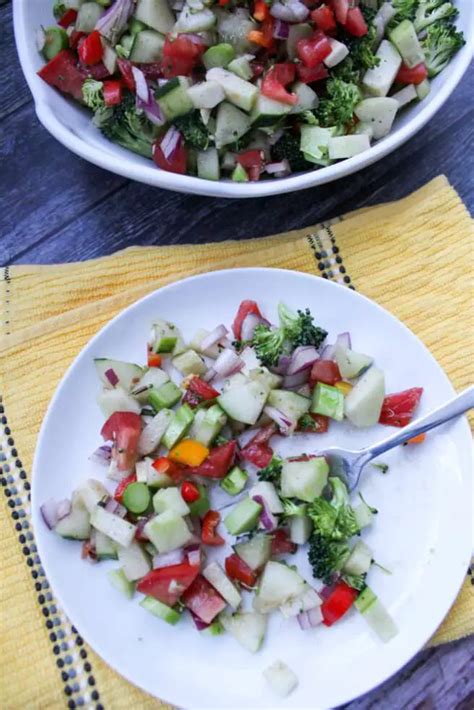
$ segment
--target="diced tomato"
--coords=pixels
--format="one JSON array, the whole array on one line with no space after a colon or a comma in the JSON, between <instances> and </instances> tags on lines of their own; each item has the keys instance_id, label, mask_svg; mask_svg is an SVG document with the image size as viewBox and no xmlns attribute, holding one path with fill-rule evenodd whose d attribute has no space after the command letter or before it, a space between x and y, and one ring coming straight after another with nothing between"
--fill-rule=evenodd
<instances>
[{"instance_id":1,"label":"diced tomato","mask_svg":"<svg viewBox=\"0 0 474 710\"><path fill-rule=\"evenodd\" d=\"M104 82L103 90L105 105L109 107L109 106L113 106L121 103L122 99L122 85L120 81L114 80L110 80Z\"/></svg>"},{"instance_id":2,"label":"diced tomato","mask_svg":"<svg viewBox=\"0 0 474 710\"><path fill-rule=\"evenodd\" d=\"M124 493L127 487L132 483L137 482L137 477L135 473L134 473L121 480L118 484L114 494L114 499L121 503L122 503Z\"/></svg>"},{"instance_id":3,"label":"diced tomato","mask_svg":"<svg viewBox=\"0 0 474 710\"><path fill-rule=\"evenodd\" d=\"M260 429L257 433L247 444L241 451L240 454L245 460L249 461L259 468L263 468L269 465L273 457L273 451L268 443L270 439L277 431L277 426L273 423L272 423Z\"/></svg>"},{"instance_id":4,"label":"diced tomato","mask_svg":"<svg viewBox=\"0 0 474 710\"><path fill-rule=\"evenodd\" d=\"M418 85L426 79L428 75L427 67L424 63L420 63L413 68L409 68L406 64L402 64L396 76L395 81L405 84L413 84Z\"/></svg>"},{"instance_id":5,"label":"diced tomato","mask_svg":"<svg viewBox=\"0 0 474 710\"><path fill-rule=\"evenodd\" d=\"M220 393L198 376L195 375L185 381L186 392L182 400L192 407L197 407L201 402L214 400Z\"/></svg>"},{"instance_id":6,"label":"diced tomato","mask_svg":"<svg viewBox=\"0 0 474 710\"><path fill-rule=\"evenodd\" d=\"M312 36L306 39L302 39L298 40L296 48L298 56L306 67L313 68L317 67L331 52L331 46L329 41L325 34L321 30L317 30Z\"/></svg>"},{"instance_id":7,"label":"diced tomato","mask_svg":"<svg viewBox=\"0 0 474 710\"><path fill-rule=\"evenodd\" d=\"M86 33L80 31L76 31L74 30L69 37L69 45L70 49L75 50L77 50L78 45L82 38L86 36Z\"/></svg>"},{"instance_id":8,"label":"diced tomato","mask_svg":"<svg viewBox=\"0 0 474 710\"><path fill-rule=\"evenodd\" d=\"M403 427L410 423L414 412L418 405L423 392L423 388L412 388L401 392L388 395L384 398L379 423L394 426Z\"/></svg>"},{"instance_id":9,"label":"diced tomato","mask_svg":"<svg viewBox=\"0 0 474 710\"><path fill-rule=\"evenodd\" d=\"M225 544L225 540L215 531L221 519L220 512L209 510L205 515L202 522L202 533L201 531L202 542L207 545L214 546L219 546Z\"/></svg>"},{"instance_id":10,"label":"diced tomato","mask_svg":"<svg viewBox=\"0 0 474 710\"><path fill-rule=\"evenodd\" d=\"M210 583L202 576L198 575L182 596L182 600L185 606L204 622L209 624L225 608L226 603Z\"/></svg>"},{"instance_id":11,"label":"diced tomato","mask_svg":"<svg viewBox=\"0 0 474 710\"><path fill-rule=\"evenodd\" d=\"M161 61L160 62L142 63L138 66L145 76L147 80L151 81L155 81L160 78L163 78L163 69Z\"/></svg>"},{"instance_id":12,"label":"diced tomato","mask_svg":"<svg viewBox=\"0 0 474 710\"><path fill-rule=\"evenodd\" d=\"M73 8L69 8L62 16L58 22L58 25L66 29L75 22L78 14L77 10Z\"/></svg>"},{"instance_id":13,"label":"diced tomato","mask_svg":"<svg viewBox=\"0 0 474 710\"><path fill-rule=\"evenodd\" d=\"M335 586L328 597L324 600L321 606L321 610L323 617L323 622L326 626L330 626L341 618L347 612L354 602L358 595L358 591L349 586L344 582L340 581Z\"/></svg>"},{"instance_id":14,"label":"diced tomato","mask_svg":"<svg viewBox=\"0 0 474 710\"><path fill-rule=\"evenodd\" d=\"M132 63L126 59L118 58L117 61L117 65L122 76L122 80L125 85L129 90L134 92L136 87L135 85L135 81L132 70Z\"/></svg>"},{"instance_id":15,"label":"diced tomato","mask_svg":"<svg viewBox=\"0 0 474 710\"><path fill-rule=\"evenodd\" d=\"M311 83L325 79L329 76L328 71L324 64L321 63L316 66L312 68L307 67L302 64L297 64L297 72L299 80L304 83Z\"/></svg>"},{"instance_id":16,"label":"diced tomato","mask_svg":"<svg viewBox=\"0 0 474 710\"><path fill-rule=\"evenodd\" d=\"M199 573L199 566L192 566L187 561L180 564L152 570L139 581L137 585L137 590L142 593L152 597L165 604L172 607L195 580Z\"/></svg>"},{"instance_id":17,"label":"diced tomato","mask_svg":"<svg viewBox=\"0 0 474 710\"><path fill-rule=\"evenodd\" d=\"M314 9L311 13L311 18L315 24L317 28L325 32L335 30L336 28L336 22L333 10L327 5L322 5L321 7Z\"/></svg>"},{"instance_id":18,"label":"diced tomato","mask_svg":"<svg viewBox=\"0 0 474 710\"><path fill-rule=\"evenodd\" d=\"M275 40L273 36L274 22L274 18L269 14L262 23L260 30L253 30L247 33L247 38L248 40L266 49L272 49L275 44Z\"/></svg>"},{"instance_id":19,"label":"diced tomato","mask_svg":"<svg viewBox=\"0 0 474 710\"><path fill-rule=\"evenodd\" d=\"M249 588L253 588L255 586L257 579L257 574L247 565L248 564L235 553L225 559L225 569L226 573L230 578L239 582Z\"/></svg>"},{"instance_id":20,"label":"diced tomato","mask_svg":"<svg viewBox=\"0 0 474 710\"><path fill-rule=\"evenodd\" d=\"M112 456L119 470L129 470L133 465L136 459L138 443L141 432L141 419L138 414L131 412L116 412L111 415L102 428L101 434L105 441L114 441L114 446L112 452Z\"/></svg>"},{"instance_id":21,"label":"diced tomato","mask_svg":"<svg viewBox=\"0 0 474 710\"><path fill-rule=\"evenodd\" d=\"M81 62L87 65L93 65L98 63L102 60L103 54L103 47L100 34L97 30L95 30L80 42L78 48L78 55Z\"/></svg>"},{"instance_id":22,"label":"diced tomato","mask_svg":"<svg viewBox=\"0 0 474 710\"><path fill-rule=\"evenodd\" d=\"M224 7L228 4L229 4L230 0L218 0L218 2L219 6Z\"/></svg>"},{"instance_id":23,"label":"diced tomato","mask_svg":"<svg viewBox=\"0 0 474 710\"><path fill-rule=\"evenodd\" d=\"M179 481L186 473L186 469L177 463L173 461L167 457L161 457L153 461L152 466L157 472L168 475L175 481Z\"/></svg>"},{"instance_id":24,"label":"diced tomato","mask_svg":"<svg viewBox=\"0 0 474 710\"><path fill-rule=\"evenodd\" d=\"M265 67L263 63L255 61L251 61L250 64L253 73L253 77L254 79L259 77L264 73Z\"/></svg>"},{"instance_id":25,"label":"diced tomato","mask_svg":"<svg viewBox=\"0 0 474 710\"><path fill-rule=\"evenodd\" d=\"M319 382L332 386L342 379L337 363L330 360L316 360L312 367L309 380L310 387L312 388Z\"/></svg>"},{"instance_id":26,"label":"diced tomato","mask_svg":"<svg viewBox=\"0 0 474 710\"><path fill-rule=\"evenodd\" d=\"M194 42L184 34L180 34L174 40L167 36L163 48L162 70L165 78L171 78L177 76L187 76L191 73L199 59L206 49L206 44Z\"/></svg>"},{"instance_id":27,"label":"diced tomato","mask_svg":"<svg viewBox=\"0 0 474 710\"><path fill-rule=\"evenodd\" d=\"M82 86L87 76L77 65L77 60L74 54L69 50L64 50L59 53L38 71L38 75L48 84L55 87L64 93L69 94L80 102L83 102Z\"/></svg>"},{"instance_id":28,"label":"diced tomato","mask_svg":"<svg viewBox=\"0 0 474 710\"><path fill-rule=\"evenodd\" d=\"M295 543L290 540L289 533L286 529L280 528L274 531L272 535L271 552L271 556L290 553L292 554L296 551L297 547Z\"/></svg>"},{"instance_id":29,"label":"diced tomato","mask_svg":"<svg viewBox=\"0 0 474 710\"><path fill-rule=\"evenodd\" d=\"M199 466L188 469L189 473L200 476L219 479L224 478L231 467L234 461L237 446L236 441L232 440L220 446L214 447L210 452L206 460Z\"/></svg>"},{"instance_id":30,"label":"diced tomato","mask_svg":"<svg viewBox=\"0 0 474 710\"><path fill-rule=\"evenodd\" d=\"M297 430L312 433L316 433L321 434L327 432L329 427L329 417L322 415L314 413L308 413L311 419L314 423L312 426L310 423L306 426L300 426Z\"/></svg>"},{"instance_id":31,"label":"diced tomato","mask_svg":"<svg viewBox=\"0 0 474 710\"><path fill-rule=\"evenodd\" d=\"M251 181L258 181L262 172L263 158L262 150L247 150L236 157L237 162L245 168Z\"/></svg>"},{"instance_id":32,"label":"diced tomato","mask_svg":"<svg viewBox=\"0 0 474 710\"><path fill-rule=\"evenodd\" d=\"M241 330L242 324L247 315L254 314L261 317L261 313L259 309L258 305L255 301L251 300L243 300L240 305L232 326L232 328L234 335L237 340L241 340Z\"/></svg>"},{"instance_id":33,"label":"diced tomato","mask_svg":"<svg viewBox=\"0 0 474 710\"><path fill-rule=\"evenodd\" d=\"M331 0L331 4L335 14L337 21L344 25L347 19L350 4L350 0Z\"/></svg>"},{"instance_id":34,"label":"diced tomato","mask_svg":"<svg viewBox=\"0 0 474 710\"><path fill-rule=\"evenodd\" d=\"M368 32L368 28L364 17L359 7L352 7L348 9L346 21L344 27L346 31L350 34L354 36L359 37L365 36Z\"/></svg>"},{"instance_id":35,"label":"diced tomato","mask_svg":"<svg viewBox=\"0 0 474 710\"><path fill-rule=\"evenodd\" d=\"M164 135L153 144L153 159L156 165L163 170L178 174L185 174L187 165L187 153L182 136L180 137L176 148L168 158L166 158L161 148L161 143L164 137Z\"/></svg>"},{"instance_id":36,"label":"diced tomato","mask_svg":"<svg viewBox=\"0 0 474 710\"><path fill-rule=\"evenodd\" d=\"M252 13L256 20L260 22L264 21L270 14L269 9L269 5L263 0L255 0L254 4L253 13Z\"/></svg>"},{"instance_id":37,"label":"diced tomato","mask_svg":"<svg viewBox=\"0 0 474 710\"><path fill-rule=\"evenodd\" d=\"M277 425L273 422L260 428L256 435L251 439L251 443L262 444L268 443L272 437L277 433L278 429Z\"/></svg>"},{"instance_id":38,"label":"diced tomato","mask_svg":"<svg viewBox=\"0 0 474 710\"><path fill-rule=\"evenodd\" d=\"M87 74L87 76L94 79L98 81L102 81L108 77L110 77L110 73L109 71L102 62L92 65L86 65L81 62L80 65L84 70Z\"/></svg>"},{"instance_id":39,"label":"diced tomato","mask_svg":"<svg viewBox=\"0 0 474 710\"><path fill-rule=\"evenodd\" d=\"M294 81L296 70L295 64L288 62L276 64L269 69L262 82L260 89L262 94L272 99L288 104L293 105L297 103L298 99L296 95L287 91L286 85Z\"/></svg>"},{"instance_id":40,"label":"diced tomato","mask_svg":"<svg viewBox=\"0 0 474 710\"><path fill-rule=\"evenodd\" d=\"M150 368L154 368L152 367L158 368L161 366L162 362L162 357L158 353L154 353L152 350L148 350L147 355L147 366Z\"/></svg>"}]
</instances>

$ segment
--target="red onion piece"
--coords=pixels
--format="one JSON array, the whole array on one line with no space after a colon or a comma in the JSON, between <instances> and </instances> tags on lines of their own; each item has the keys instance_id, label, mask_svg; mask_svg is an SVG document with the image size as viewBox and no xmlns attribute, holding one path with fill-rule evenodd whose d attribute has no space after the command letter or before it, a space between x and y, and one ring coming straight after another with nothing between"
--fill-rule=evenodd
<instances>
[{"instance_id":1,"label":"red onion piece","mask_svg":"<svg viewBox=\"0 0 474 710\"><path fill-rule=\"evenodd\" d=\"M114 387L118 384L119 380L119 379L113 368L108 368L110 369L106 370L104 374L107 379L112 386Z\"/></svg>"},{"instance_id":2,"label":"red onion piece","mask_svg":"<svg viewBox=\"0 0 474 710\"><path fill-rule=\"evenodd\" d=\"M334 359L335 351L335 345L333 344L332 344L325 345L320 354L320 359L325 360L332 360Z\"/></svg>"},{"instance_id":3,"label":"red onion piece","mask_svg":"<svg viewBox=\"0 0 474 710\"><path fill-rule=\"evenodd\" d=\"M204 630L209 627L210 624L207 623L201 620L194 612L190 610L190 613L194 623L197 629L200 631Z\"/></svg>"},{"instance_id":4,"label":"red onion piece","mask_svg":"<svg viewBox=\"0 0 474 710\"><path fill-rule=\"evenodd\" d=\"M181 138L181 134L174 126L170 126L163 139L160 145L161 150L166 160L170 161L180 144Z\"/></svg>"},{"instance_id":5,"label":"red onion piece","mask_svg":"<svg viewBox=\"0 0 474 710\"><path fill-rule=\"evenodd\" d=\"M304 630L308 630L316 627L322 622L323 618L320 606L317 606L307 611L304 611L297 615L297 619L301 629Z\"/></svg>"},{"instance_id":6,"label":"red onion piece","mask_svg":"<svg viewBox=\"0 0 474 710\"><path fill-rule=\"evenodd\" d=\"M271 531L275 530L278 526L278 521L274 514L270 511L266 502L264 498L260 495L255 495L257 496L253 496L253 500L262 506L262 510L260 514L260 519L263 526L267 531Z\"/></svg>"},{"instance_id":7,"label":"red onion piece","mask_svg":"<svg viewBox=\"0 0 474 710\"><path fill-rule=\"evenodd\" d=\"M279 162L268 163L265 167L265 171L269 174L274 175L277 177L282 177L287 175L291 173L291 168L288 160L285 159Z\"/></svg>"},{"instance_id":8,"label":"red onion piece","mask_svg":"<svg viewBox=\"0 0 474 710\"><path fill-rule=\"evenodd\" d=\"M273 3L270 9L270 14L277 19L292 23L296 23L303 22L308 17L310 10L299 0L287 0L287 2L280 2L278 1Z\"/></svg>"},{"instance_id":9,"label":"red onion piece","mask_svg":"<svg viewBox=\"0 0 474 710\"><path fill-rule=\"evenodd\" d=\"M241 330L241 340L246 341L250 341L253 337L255 329L259 324L269 324L266 320L253 313L249 313L244 319L242 323Z\"/></svg>"},{"instance_id":10,"label":"red onion piece","mask_svg":"<svg viewBox=\"0 0 474 710\"><path fill-rule=\"evenodd\" d=\"M192 566L199 566L201 562L201 552L200 545L196 544L186 548L186 552L189 564Z\"/></svg>"},{"instance_id":11,"label":"red onion piece","mask_svg":"<svg viewBox=\"0 0 474 710\"><path fill-rule=\"evenodd\" d=\"M343 333L339 334L336 339L336 346L339 345L347 349L351 349L351 337L348 331Z\"/></svg>"},{"instance_id":12,"label":"red onion piece","mask_svg":"<svg viewBox=\"0 0 474 710\"><path fill-rule=\"evenodd\" d=\"M291 356L283 355L279 357L277 365L270 368L273 373L281 375L286 375L291 360Z\"/></svg>"},{"instance_id":13,"label":"red onion piece","mask_svg":"<svg viewBox=\"0 0 474 710\"><path fill-rule=\"evenodd\" d=\"M110 497L107 501L105 505L105 510L121 518L125 517L127 513L127 509L118 502L114 498Z\"/></svg>"},{"instance_id":14,"label":"red onion piece","mask_svg":"<svg viewBox=\"0 0 474 710\"><path fill-rule=\"evenodd\" d=\"M149 120L156 125L160 126L164 124L165 120L161 110L155 99L154 95L147 82L145 75L141 70L134 66L132 66L132 72L135 80L136 88L136 106L138 110L143 110Z\"/></svg>"},{"instance_id":15,"label":"red onion piece","mask_svg":"<svg viewBox=\"0 0 474 710\"><path fill-rule=\"evenodd\" d=\"M276 19L274 26L273 33L273 37L277 39L287 39L289 35L289 27L288 23L280 19Z\"/></svg>"},{"instance_id":16,"label":"red onion piece","mask_svg":"<svg viewBox=\"0 0 474 710\"><path fill-rule=\"evenodd\" d=\"M89 458L99 464L106 466L110 463L112 455L112 447L106 444L99 447L93 452Z\"/></svg>"},{"instance_id":17,"label":"red onion piece","mask_svg":"<svg viewBox=\"0 0 474 710\"><path fill-rule=\"evenodd\" d=\"M100 17L94 28L99 31L101 35L110 41L114 45L117 41L124 30L135 6L133 0L115 0L114 4Z\"/></svg>"},{"instance_id":18,"label":"red onion piece","mask_svg":"<svg viewBox=\"0 0 474 710\"><path fill-rule=\"evenodd\" d=\"M227 377L240 371L244 367L245 363L232 349L224 349L214 363L212 368L206 375L204 379L208 381L216 374L221 377ZM209 377L211 370L214 374Z\"/></svg>"},{"instance_id":19,"label":"red onion piece","mask_svg":"<svg viewBox=\"0 0 474 710\"><path fill-rule=\"evenodd\" d=\"M310 369L313 364L319 357L319 352L314 346L299 346L293 352L289 366L288 365L287 375L293 375L301 372L305 370Z\"/></svg>"},{"instance_id":20,"label":"red onion piece","mask_svg":"<svg viewBox=\"0 0 474 710\"><path fill-rule=\"evenodd\" d=\"M269 405L264 407L264 413L272 419L277 425L279 429L282 434L287 435L291 433L294 428L294 423L282 412L278 409Z\"/></svg>"},{"instance_id":21,"label":"red onion piece","mask_svg":"<svg viewBox=\"0 0 474 710\"><path fill-rule=\"evenodd\" d=\"M228 330L222 323L215 328L201 341L200 346L201 351L204 351L213 346L227 336Z\"/></svg>"},{"instance_id":22,"label":"red onion piece","mask_svg":"<svg viewBox=\"0 0 474 710\"><path fill-rule=\"evenodd\" d=\"M185 558L185 554L183 549L179 549L173 551L161 554L158 554L153 557L153 569L159 569L170 566L181 564Z\"/></svg>"},{"instance_id":23,"label":"red onion piece","mask_svg":"<svg viewBox=\"0 0 474 710\"><path fill-rule=\"evenodd\" d=\"M54 528L58 521L57 512L57 503L52 499L50 499L40 506L40 511L44 521L47 526L50 530Z\"/></svg>"},{"instance_id":24,"label":"red onion piece","mask_svg":"<svg viewBox=\"0 0 474 710\"><path fill-rule=\"evenodd\" d=\"M186 33L186 38L190 40L192 42L197 45L207 46L207 44L203 38L199 34L193 33Z\"/></svg>"},{"instance_id":25,"label":"red onion piece","mask_svg":"<svg viewBox=\"0 0 474 710\"><path fill-rule=\"evenodd\" d=\"M309 370L302 370L301 372L295 373L291 375L286 375L283 380L283 389L291 389L299 387L306 383L309 375Z\"/></svg>"},{"instance_id":26,"label":"red onion piece","mask_svg":"<svg viewBox=\"0 0 474 710\"><path fill-rule=\"evenodd\" d=\"M70 514L72 507L71 501L68 499L64 499L58 503L57 506L56 512L58 520L59 521L66 517Z\"/></svg>"}]
</instances>

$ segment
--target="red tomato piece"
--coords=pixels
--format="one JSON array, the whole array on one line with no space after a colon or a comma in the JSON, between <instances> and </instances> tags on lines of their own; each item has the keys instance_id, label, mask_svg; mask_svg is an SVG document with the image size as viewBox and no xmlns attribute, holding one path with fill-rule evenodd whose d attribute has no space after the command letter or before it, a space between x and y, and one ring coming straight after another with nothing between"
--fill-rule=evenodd
<instances>
[{"instance_id":1,"label":"red tomato piece","mask_svg":"<svg viewBox=\"0 0 474 710\"><path fill-rule=\"evenodd\" d=\"M198 466L188 469L189 473L200 476L219 479L224 478L234 462L237 446L236 441L232 440L222 445L213 448L204 462Z\"/></svg>"},{"instance_id":2,"label":"red tomato piece","mask_svg":"<svg viewBox=\"0 0 474 710\"><path fill-rule=\"evenodd\" d=\"M225 540L215 531L221 519L220 512L209 510L205 515L202 522L202 533L201 531L202 542L207 545L214 546L219 546L225 544Z\"/></svg>"},{"instance_id":3,"label":"red tomato piece","mask_svg":"<svg viewBox=\"0 0 474 710\"><path fill-rule=\"evenodd\" d=\"M87 76L77 65L77 60L74 54L69 50L64 50L59 53L38 71L38 75L47 83L63 92L72 96L80 102L83 102L82 86Z\"/></svg>"},{"instance_id":4,"label":"red tomato piece","mask_svg":"<svg viewBox=\"0 0 474 710\"><path fill-rule=\"evenodd\" d=\"M342 379L337 363L330 360L316 360L312 367L309 380L310 387L312 388L319 382L332 386Z\"/></svg>"},{"instance_id":5,"label":"red tomato piece","mask_svg":"<svg viewBox=\"0 0 474 710\"><path fill-rule=\"evenodd\" d=\"M102 60L103 54L103 47L100 34L96 29L93 32L81 41L78 47L78 55L81 62L87 65L93 65L98 63Z\"/></svg>"},{"instance_id":6,"label":"red tomato piece","mask_svg":"<svg viewBox=\"0 0 474 710\"><path fill-rule=\"evenodd\" d=\"M293 105L297 103L298 99L296 94L291 93L286 90L286 85L294 81L296 70L295 64L288 62L277 64L270 68L264 78L260 88L262 94L272 99L288 104Z\"/></svg>"},{"instance_id":7,"label":"red tomato piece","mask_svg":"<svg viewBox=\"0 0 474 710\"><path fill-rule=\"evenodd\" d=\"M236 157L237 162L245 168L251 181L258 181L262 171L263 159L262 150L247 150Z\"/></svg>"},{"instance_id":8,"label":"red tomato piece","mask_svg":"<svg viewBox=\"0 0 474 710\"><path fill-rule=\"evenodd\" d=\"M421 63L410 69L406 64L402 64L400 68L396 77L395 81L405 84L413 84L418 85L427 78L428 72L425 63Z\"/></svg>"},{"instance_id":9,"label":"red tomato piece","mask_svg":"<svg viewBox=\"0 0 474 710\"><path fill-rule=\"evenodd\" d=\"M164 136L153 144L153 159L156 165L163 170L178 174L185 174L187 165L187 153L182 136L181 135L176 148L169 157L165 156L161 148L161 141L163 140Z\"/></svg>"},{"instance_id":10,"label":"red tomato piece","mask_svg":"<svg viewBox=\"0 0 474 710\"><path fill-rule=\"evenodd\" d=\"M384 398L379 423L394 426L403 427L410 423L414 412L418 405L423 392L423 388L412 388L401 392L388 395Z\"/></svg>"},{"instance_id":11,"label":"red tomato piece","mask_svg":"<svg viewBox=\"0 0 474 710\"><path fill-rule=\"evenodd\" d=\"M113 458L116 462L119 470L129 470L136 461L138 443L141 432L141 419L138 414L131 412L116 412L111 415L102 428L101 433L102 437L106 440L113 441L114 445L112 452Z\"/></svg>"},{"instance_id":12,"label":"red tomato piece","mask_svg":"<svg viewBox=\"0 0 474 710\"><path fill-rule=\"evenodd\" d=\"M196 407L203 402L213 401L220 393L198 376L196 375L187 380L185 396L184 394L183 401L187 403L192 407Z\"/></svg>"},{"instance_id":13,"label":"red tomato piece","mask_svg":"<svg viewBox=\"0 0 474 710\"><path fill-rule=\"evenodd\" d=\"M162 356L150 350L148 350L147 355L147 365L149 368L156 367L154 368L158 368L160 367L162 363Z\"/></svg>"},{"instance_id":14,"label":"red tomato piece","mask_svg":"<svg viewBox=\"0 0 474 710\"><path fill-rule=\"evenodd\" d=\"M227 575L231 578L241 583L247 587L252 588L255 586L257 579L257 574L247 565L248 564L235 553L225 559L225 570Z\"/></svg>"},{"instance_id":15,"label":"red tomato piece","mask_svg":"<svg viewBox=\"0 0 474 710\"><path fill-rule=\"evenodd\" d=\"M103 91L105 104L107 106L113 106L121 103L122 99L122 85L120 81L114 80L104 81Z\"/></svg>"},{"instance_id":16,"label":"red tomato piece","mask_svg":"<svg viewBox=\"0 0 474 710\"><path fill-rule=\"evenodd\" d=\"M78 45L82 38L86 36L86 33L80 31L76 31L74 30L71 34L69 38L69 45L70 49L75 50L77 50Z\"/></svg>"},{"instance_id":17,"label":"red tomato piece","mask_svg":"<svg viewBox=\"0 0 474 710\"><path fill-rule=\"evenodd\" d=\"M185 473L185 468L170 459L166 457L161 457L153 461L152 466L155 470L159 472L167 475L171 477L174 481L178 481Z\"/></svg>"},{"instance_id":18,"label":"red tomato piece","mask_svg":"<svg viewBox=\"0 0 474 710\"><path fill-rule=\"evenodd\" d=\"M234 335L237 340L240 340L241 336L241 330L242 324L246 316L250 314L254 314L261 317L261 313L259 309L258 305L255 301L251 300L243 300L240 305L232 326L232 328Z\"/></svg>"},{"instance_id":19,"label":"red tomato piece","mask_svg":"<svg viewBox=\"0 0 474 710\"><path fill-rule=\"evenodd\" d=\"M251 61L250 64L253 74L254 79L259 77L264 73L265 67L261 62L253 61Z\"/></svg>"},{"instance_id":20,"label":"red tomato piece","mask_svg":"<svg viewBox=\"0 0 474 710\"><path fill-rule=\"evenodd\" d=\"M273 532L272 536L271 551L271 555L273 556L290 553L292 554L296 551L297 547L295 543L290 540L288 531L282 528L279 528Z\"/></svg>"},{"instance_id":21,"label":"red tomato piece","mask_svg":"<svg viewBox=\"0 0 474 710\"><path fill-rule=\"evenodd\" d=\"M336 22L333 10L328 5L322 5L321 7L317 8L311 12L311 18L315 24L317 28L325 32L335 30L336 28Z\"/></svg>"},{"instance_id":22,"label":"red tomato piece","mask_svg":"<svg viewBox=\"0 0 474 710\"><path fill-rule=\"evenodd\" d=\"M204 622L210 624L213 620L225 607L226 603L210 583L203 577L203 576L198 575L182 596L182 600L185 606Z\"/></svg>"},{"instance_id":23,"label":"red tomato piece","mask_svg":"<svg viewBox=\"0 0 474 710\"><path fill-rule=\"evenodd\" d=\"M121 480L118 484L114 494L114 499L121 503L122 503L124 493L127 487L132 483L137 482L137 477L135 473L134 473Z\"/></svg>"},{"instance_id":24,"label":"red tomato piece","mask_svg":"<svg viewBox=\"0 0 474 710\"><path fill-rule=\"evenodd\" d=\"M346 21L344 26L346 31L352 35L358 37L365 36L368 32L368 28L364 17L359 7L353 7L348 9Z\"/></svg>"},{"instance_id":25,"label":"red tomato piece","mask_svg":"<svg viewBox=\"0 0 474 710\"><path fill-rule=\"evenodd\" d=\"M137 590L142 593L152 597L171 607L175 605L178 600L194 581L197 577L199 573L199 566L192 566L187 561L180 564L152 570L139 581L137 585Z\"/></svg>"},{"instance_id":26,"label":"red tomato piece","mask_svg":"<svg viewBox=\"0 0 474 710\"><path fill-rule=\"evenodd\" d=\"M255 0L254 4L253 13L252 13L256 20L262 22L269 17L270 12L269 11L269 5L263 0Z\"/></svg>"},{"instance_id":27,"label":"red tomato piece","mask_svg":"<svg viewBox=\"0 0 474 710\"><path fill-rule=\"evenodd\" d=\"M344 582L340 580L335 586L331 593L323 602L321 606L321 610L323 617L323 622L326 626L330 626L340 619L351 607L358 595L358 591L349 586Z\"/></svg>"},{"instance_id":28,"label":"red tomato piece","mask_svg":"<svg viewBox=\"0 0 474 710\"><path fill-rule=\"evenodd\" d=\"M313 69L319 65L331 52L331 46L327 37L321 30L317 30L313 35L313 36L306 39L300 39L297 43L296 49L298 56L305 66Z\"/></svg>"},{"instance_id":29,"label":"red tomato piece","mask_svg":"<svg viewBox=\"0 0 474 710\"><path fill-rule=\"evenodd\" d=\"M304 83L311 83L322 80L327 78L329 74L327 69L324 64L321 63L316 66L312 68L307 67L302 64L297 64L297 72L299 80Z\"/></svg>"},{"instance_id":30,"label":"red tomato piece","mask_svg":"<svg viewBox=\"0 0 474 710\"><path fill-rule=\"evenodd\" d=\"M78 14L78 11L73 8L69 8L62 16L58 22L58 25L65 29L67 28L75 22Z\"/></svg>"},{"instance_id":31,"label":"red tomato piece","mask_svg":"<svg viewBox=\"0 0 474 710\"><path fill-rule=\"evenodd\" d=\"M122 80L125 86L131 91L135 91L135 81L132 70L132 63L126 59L118 58L117 61L117 65L122 76Z\"/></svg>"},{"instance_id":32,"label":"red tomato piece","mask_svg":"<svg viewBox=\"0 0 474 710\"><path fill-rule=\"evenodd\" d=\"M335 14L337 21L344 25L347 19L350 4L349 0L331 0L331 4Z\"/></svg>"},{"instance_id":33,"label":"red tomato piece","mask_svg":"<svg viewBox=\"0 0 474 710\"><path fill-rule=\"evenodd\" d=\"M258 468L264 468L269 465L273 457L273 450L266 444L254 444L250 443L241 450L241 456L246 460L254 464Z\"/></svg>"},{"instance_id":34,"label":"red tomato piece","mask_svg":"<svg viewBox=\"0 0 474 710\"><path fill-rule=\"evenodd\" d=\"M315 425L302 426L297 430L304 431L310 433L316 433L321 434L327 432L329 427L329 417L322 415L314 413L308 413Z\"/></svg>"},{"instance_id":35,"label":"red tomato piece","mask_svg":"<svg viewBox=\"0 0 474 710\"><path fill-rule=\"evenodd\" d=\"M181 487L181 495L184 501L190 503L194 502L200 498L200 492L198 487L193 482L189 481L184 481Z\"/></svg>"},{"instance_id":36,"label":"red tomato piece","mask_svg":"<svg viewBox=\"0 0 474 710\"><path fill-rule=\"evenodd\" d=\"M172 40L169 36L166 38L163 50L162 70L165 78L171 78L177 76L185 76L191 73L199 59L206 49L206 44L194 42L183 33Z\"/></svg>"}]
</instances>

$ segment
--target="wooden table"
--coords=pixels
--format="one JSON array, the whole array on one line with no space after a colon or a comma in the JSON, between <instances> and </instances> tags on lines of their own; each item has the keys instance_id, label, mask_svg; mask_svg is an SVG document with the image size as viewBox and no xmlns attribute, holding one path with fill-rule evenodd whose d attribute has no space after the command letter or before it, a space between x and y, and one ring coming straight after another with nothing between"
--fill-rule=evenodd
<instances>
[{"instance_id":1,"label":"wooden table","mask_svg":"<svg viewBox=\"0 0 474 710\"><path fill-rule=\"evenodd\" d=\"M8 0L0 0L0 26L4 29L1 49L3 76L0 97L0 154L2 167L0 181L0 261L2 265L24 263L51 263L87 259L111 253L123 247L139 244L194 243L260 236L310 225L356 208L402 197L442 172L446 174L470 210L474 211L474 78L471 70L439 113L418 135L389 157L357 174L325 186L287 195L247 201L223 200L177 194L134 183L90 165L66 150L45 131L37 120L29 92L18 64L11 27L11 8ZM347 706L354 710L386 710L438 708L442 710L471 710L474 706L474 640L470 638L421 653L393 678L374 691Z\"/></svg>"}]
</instances>

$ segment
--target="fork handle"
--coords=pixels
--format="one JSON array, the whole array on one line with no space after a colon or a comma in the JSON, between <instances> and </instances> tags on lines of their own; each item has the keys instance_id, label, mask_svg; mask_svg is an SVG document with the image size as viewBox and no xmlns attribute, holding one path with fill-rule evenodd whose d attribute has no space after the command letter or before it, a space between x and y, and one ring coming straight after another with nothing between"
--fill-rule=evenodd
<instances>
[{"instance_id":1,"label":"fork handle","mask_svg":"<svg viewBox=\"0 0 474 710\"><path fill-rule=\"evenodd\" d=\"M464 413L474 407L474 384L463 391L463 392L425 416L418 419L412 422L399 431L375 445L365 448L361 453L365 454L364 459L364 464L383 453L401 444L414 437L432 429Z\"/></svg>"}]
</instances>

